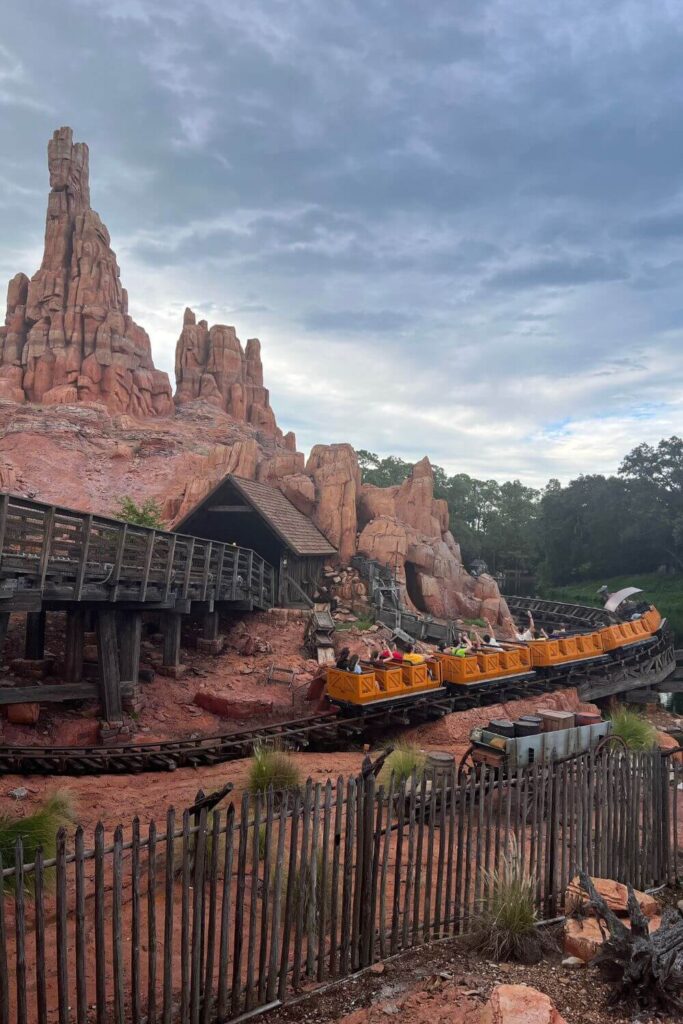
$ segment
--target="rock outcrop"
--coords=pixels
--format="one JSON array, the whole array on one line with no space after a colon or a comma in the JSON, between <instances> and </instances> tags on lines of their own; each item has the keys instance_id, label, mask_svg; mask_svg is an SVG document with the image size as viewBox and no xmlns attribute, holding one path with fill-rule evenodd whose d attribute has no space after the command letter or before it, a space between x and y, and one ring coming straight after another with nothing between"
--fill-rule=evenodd
<instances>
[{"instance_id":1,"label":"rock outcrop","mask_svg":"<svg viewBox=\"0 0 683 1024\"><path fill-rule=\"evenodd\" d=\"M505 628L508 610L492 578L472 579L463 567L459 548L450 532L447 504L434 497L434 476L427 458L420 461L402 485L383 489L362 484L357 456L350 444L314 445L307 460L296 449L296 437L278 429L263 376L260 342L251 338L243 348L233 326L209 325L187 308L176 351L177 390L173 399L167 375L154 369L148 335L130 317L108 231L90 205L88 146L74 142L71 128L60 128L48 145L50 185L43 260L33 278L18 273L9 283L6 323L0 330L0 488L103 514L113 513L118 495L156 499L169 526L179 521L228 473L277 485L299 510L310 516L335 547L342 567L359 551L394 569L408 606L444 618L489 618L494 625Z\"/></svg>"},{"instance_id":2,"label":"rock outcrop","mask_svg":"<svg viewBox=\"0 0 683 1024\"><path fill-rule=\"evenodd\" d=\"M269 401L269 392L264 386L260 343L258 339L249 339L244 350L233 326L217 324L209 328L206 320L197 321L193 311L187 307L184 315L183 326L176 348L175 370L176 376L175 404L179 406L196 399L201 399L231 415L236 421L249 423L269 434L281 437Z\"/></svg>"},{"instance_id":3,"label":"rock outcrop","mask_svg":"<svg viewBox=\"0 0 683 1024\"><path fill-rule=\"evenodd\" d=\"M148 334L129 316L127 294L120 284L119 270L106 227L90 206L88 146L83 143L73 143L72 130L66 127L56 130L48 146L50 185L42 266L30 279L19 273L9 283L5 327L0 329L0 398L50 405L100 401L114 412L125 412L138 417L166 416L174 412L168 376L154 368Z\"/></svg>"},{"instance_id":4,"label":"rock outcrop","mask_svg":"<svg viewBox=\"0 0 683 1024\"><path fill-rule=\"evenodd\" d=\"M449 529L449 516L446 501L434 498L434 477L429 459L425 458L414 466L410 476L400 485L387 488L363 485L360 492L358 507L358 519L361 530L357 545L359 552L393 568L404 590L404 599L418 610L446 618L487 618L494 625L503 625L509 620L509 612L494 580L487 576L475 579L468 574L463 566L459 547Z\"/></svg>"},{"instance_id":5,"label":"rock outcrop","mask_svg":"<svg viewBox=\"0 0 683 1024\"><path fill-rule=\"evenodd\" d=\"M565 1020L558 1011L549 996L530 986L523 984L502 984L495 987L488 1002L482 1009L479 1024L565 1024Z\"/></svg>"}]
</instances>

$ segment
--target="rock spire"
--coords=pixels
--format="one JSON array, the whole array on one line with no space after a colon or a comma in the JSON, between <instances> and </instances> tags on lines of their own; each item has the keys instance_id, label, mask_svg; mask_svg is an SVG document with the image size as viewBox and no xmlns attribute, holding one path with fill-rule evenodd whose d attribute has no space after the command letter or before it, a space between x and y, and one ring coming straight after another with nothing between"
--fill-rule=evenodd
<instances>
[{"instance_id":1,"label":"rock spire","mask_svg":"<svg viewBox=\"0 0 683 1024\"><path fill-rule=\"evenodd\" d=\"M48 145L50 184L42 265L30 280L20 272L9 283L5 326L0 328L0 398L48 404L103 403L113 412L123 412L142 417L171 415L174 409L168 375L154 368L148 334L129 316L127 294L121 283L115 253L111 248L109 232L90 204L88 146L74 141L71 128L63 127L55 131Z\"/></svg>"},{"instance_id":2,"label":"rock spire","mask_svg":"<svg viewBox=\"0 0 683 1024\"><path fill-rule=\"evenodd\" d=\"M271 435L280 436L273 411L270 406L268 389L264 387L260 340L249 339L244 350L233 326L216 324L209 328L206 320L197 321L193 311L187 307L184 316L183 327L177 343L175 368L176 380L175 403L179 406L196 399L202 399L222 410L240 422L249 423Z\"/></svg>"}]
</instances>

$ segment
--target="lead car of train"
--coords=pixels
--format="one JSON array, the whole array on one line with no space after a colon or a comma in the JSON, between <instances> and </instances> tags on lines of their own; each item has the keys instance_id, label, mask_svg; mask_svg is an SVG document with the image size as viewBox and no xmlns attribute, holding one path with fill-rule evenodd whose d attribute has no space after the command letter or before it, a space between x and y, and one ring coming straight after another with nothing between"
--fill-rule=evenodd
<instances>
[{"instance_id":1,"label":"lead car of train","mask_svg":"<svg viewBox=\"0 0 683 1024\"><path fill-rule=\"evenodd\" d=\"M588 666L620 659L637 646L652 644L663 625L662 616L652 605L640 618L603 627L599 629L508 645L502 650L482 650L464 657L438 652L425 658L423 664L389 663L383 668L365 665L359 674L336 668L328 668L326 690L329 700L343 711L360 711L382 705L404 704L423 699L428 692L432 696L447 696L494 686L498 683L526 683L558 676L584 664Z\"/></svg>"}]
</instances>

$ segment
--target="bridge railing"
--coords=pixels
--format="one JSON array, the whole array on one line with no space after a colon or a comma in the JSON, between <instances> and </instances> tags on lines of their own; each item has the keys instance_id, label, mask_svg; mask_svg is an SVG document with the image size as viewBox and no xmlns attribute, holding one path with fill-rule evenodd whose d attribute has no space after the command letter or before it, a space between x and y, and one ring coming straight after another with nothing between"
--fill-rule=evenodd
<instances>
[{"instance_id":1,"label":"bridge railing","mask_svg":"<svg viewBox=\"0 0 683 1024\"><path fill-rule=\"evenodd\" d=\"M131 524L109 518L49 505L4 493L0 498L0 584L7 596L12 587L37 592L44 598L58 600L97 600L147 602L168 601L172 599L252 601L258 606L267 607L275 603L274 568L254 551L232 545Z\"/></svg>"}]
</instances>

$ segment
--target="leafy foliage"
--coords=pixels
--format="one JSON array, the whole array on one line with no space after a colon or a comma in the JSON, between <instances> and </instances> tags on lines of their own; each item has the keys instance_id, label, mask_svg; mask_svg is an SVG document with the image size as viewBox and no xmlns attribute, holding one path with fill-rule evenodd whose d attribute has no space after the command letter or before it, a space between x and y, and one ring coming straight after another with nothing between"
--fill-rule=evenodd
<instances>
[{"instance_id":1,"label":"leafy foliage","mask_svg":"<svg viewBox=\"0 0 683 1024\"><path fill-rule=\"evenodd\" d=\"M284 751L258 743L254 748L248 773L248 789L253 794L259 793L266 794L271 785L276 792L297 788L301 782L301 776L298 768L291 756Z\"/></svg>"},{"instance_id":2,"label":"leafy foliage","mask_svg":"<svg viewBox=\"0 0 683 1024\"><path fill-rule=\"evenodd\" d=\"M5 813L0 814L0 850L3 868L16 867L15 847L17 839L21 838L23 845L23 863L33 863L40 847L46 860L54 858L56 851L56 837L59 829L72 823L74 819L69 795L63 792L57 792L49 796L33 813L21 818ZM11 875L4 879L4 887L6 891L14 887L14 880ZM35 876L30 874L26 876L27 891L33 886Z\"/></svg>"},{"instance_id":3,"label":"leafy foliage","mask_svg":"<svg viewBox=\"0 0 683 1024\"><path fill-rule=\"evenodd\" d=\"M612 734L621 738L629 750L636 751L646 751L654 749L657 745L656 730L652 723L641 714L623 704L611 712Z\"/></svg>"},{"instance_id":4,"label":"leafy foliage","mask_svg":"<svg viewBox=\"0 0 683 1024\"><path fill-rule=\"evenodd\" d=\"M165 529L161 508L156 500L151 498L143 501L141 505L137 505L130 496L123 496L119 501L115 513L117 517L132 524L157 529Z\"/></svg>"}]
</instances>

